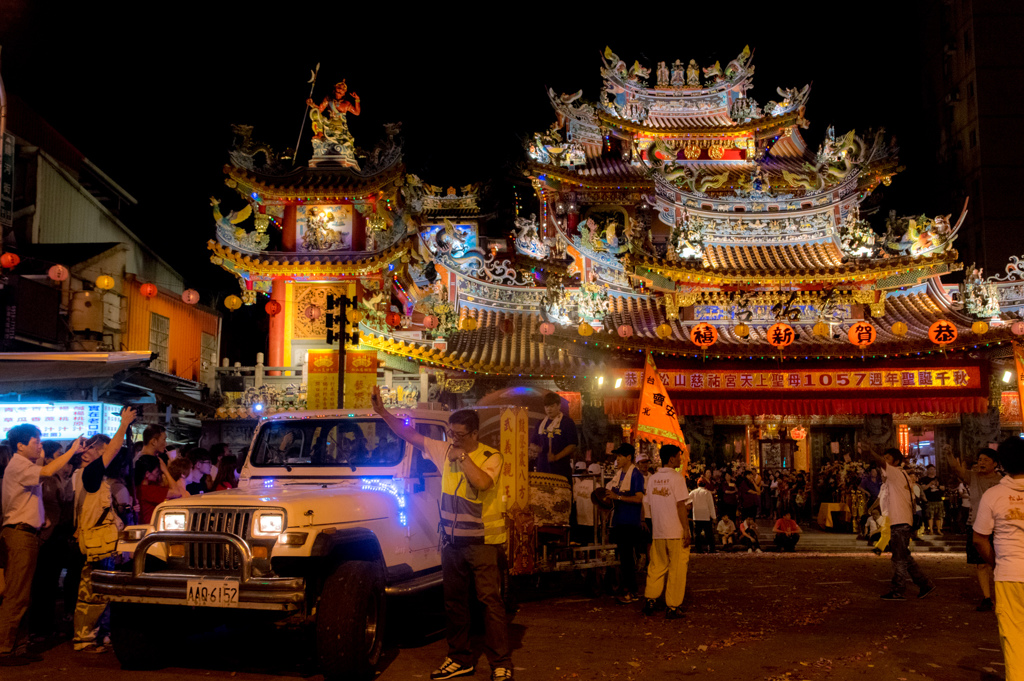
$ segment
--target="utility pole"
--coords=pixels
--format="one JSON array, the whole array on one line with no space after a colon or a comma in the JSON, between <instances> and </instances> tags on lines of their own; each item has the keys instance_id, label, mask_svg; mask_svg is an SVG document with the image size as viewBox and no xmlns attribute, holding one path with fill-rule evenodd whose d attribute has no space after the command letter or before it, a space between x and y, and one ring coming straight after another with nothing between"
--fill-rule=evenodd
<instances>
[{"instance_id":1,"label":"utility pole","mask_svg":"<svg viewBox=\"0 0 1024 681\"><path fill-rule=\"evenodd\" d=\"M346 361L346 344L358 345L359 341L358 325L353 332L349 333L345 330L348 319L348 310L355 305L353 301L345 295L337 296L328 293L326 300L326 309L325 324L327 345L333 345L337 340L339 347L338 396L337 401L338 409L344 409L344 384Z\"/></svg>"}]
</instances>

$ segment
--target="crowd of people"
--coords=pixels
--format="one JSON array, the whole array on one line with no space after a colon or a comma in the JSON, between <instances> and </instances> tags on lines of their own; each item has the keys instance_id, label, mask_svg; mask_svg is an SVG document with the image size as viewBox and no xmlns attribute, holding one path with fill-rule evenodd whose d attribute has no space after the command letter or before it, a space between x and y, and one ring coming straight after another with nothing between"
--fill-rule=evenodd
<instances>
[{"instance_id":1,"label":"crowd of people","mask_svg":"<svg viewBox=\"0 0 1024 681\"><path fill-rule=\"evenodd\" d=\"M107 601L92 591L91 574L95 569L111 569L124 560L115 550L117 533L127 525L148 524L157 505L165 500L230 488L237 484L238 460L223 443L207 450L193 445L169 449L166 430L160 425L147 425L136 442L129 433L137 412L126 407L114 438L99 434L66 443L43 439L40 430L30 423L12 427L0 447L0 506L3 526L0 543L0 666L20 666L39 659L27 652L26 641L42 641L67 634L70 626L74 651L99 654L108 650L110 629Z\"/></svg>"}]
</instances>

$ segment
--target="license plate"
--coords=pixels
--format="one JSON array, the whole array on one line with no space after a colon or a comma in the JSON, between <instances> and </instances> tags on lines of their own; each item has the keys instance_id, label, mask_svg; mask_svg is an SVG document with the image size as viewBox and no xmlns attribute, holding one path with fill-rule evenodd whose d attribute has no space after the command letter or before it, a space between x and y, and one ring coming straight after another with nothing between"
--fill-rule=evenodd
<instances>
[{"instance_id":1,"label":"license plate","mask_svg":"<svg viewBox=\"0 0 1024 681\"><path fill-rule=\"evenodd\" d=\"M196 606L219 607L237 607L239 600L239 580L231 578L205 578L187 581L187 589L186 604Z\"/></svg>"}]
</instances>

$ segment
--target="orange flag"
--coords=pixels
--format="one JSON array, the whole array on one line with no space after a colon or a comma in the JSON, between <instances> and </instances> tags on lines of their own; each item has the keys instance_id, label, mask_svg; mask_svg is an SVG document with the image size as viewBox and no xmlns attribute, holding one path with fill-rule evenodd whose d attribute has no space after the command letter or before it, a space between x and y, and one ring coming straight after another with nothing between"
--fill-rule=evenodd
<instances>
[{"instance_id":1,"label":"orange flag","mask_svg":"<svg viewBox=\"0 0 1024 681\"><path fill-rule=\"evenodd\" d=\"M678 413L673 406L663 382L657 372L652 355L648 352L643 378L641 398L635 428L636 439L679 446L683 453L682 469L685 470L689 462L689 453L678 419Z\"/></svg>"}]
</instances>

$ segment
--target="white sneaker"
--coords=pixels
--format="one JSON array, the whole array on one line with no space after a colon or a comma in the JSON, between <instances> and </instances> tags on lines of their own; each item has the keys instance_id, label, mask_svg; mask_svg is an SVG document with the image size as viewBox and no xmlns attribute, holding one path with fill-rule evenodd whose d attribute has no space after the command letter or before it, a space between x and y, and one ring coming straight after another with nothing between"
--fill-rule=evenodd
<instances>
[{"instance_id":1,"label":"white sneaker","mask_svg":"<svg viewBox=\"0 0 1024 681\"><path fill-rule=\"evenodd\" d=\"M749 547L747 553L752 553L753 551L753 549L749 549Z\"/></svg>"},{"instance_id":2,"label":"white sneaker","mask_svg":"<svg viewBox=\"0 0 1024 681\"><path fill-rule=\"evenodd\" d=\"M760 549L756 549L756 553L762 553L764 552Z\"/></svg>"}]
</instances>

